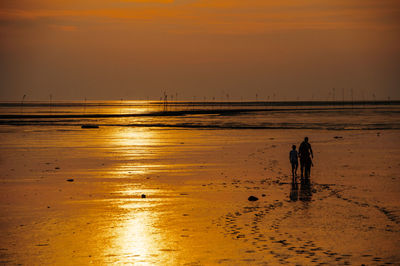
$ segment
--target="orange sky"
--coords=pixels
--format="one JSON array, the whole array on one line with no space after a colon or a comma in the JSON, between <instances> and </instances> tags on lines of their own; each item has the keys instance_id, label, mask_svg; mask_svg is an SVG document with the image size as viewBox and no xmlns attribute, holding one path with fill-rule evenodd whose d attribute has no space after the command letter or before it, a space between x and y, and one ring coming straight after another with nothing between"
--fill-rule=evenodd
<instances>
[{"instance_id":1,"label":"orange sky","mask_svg":"<svg viewBox=\"0 0 400 266\"><path fill-rule=\"evenodd\" d=\"M220 98L229 92L231 99L254 99L257 93L260 100L274 97L281 100L310 99L328 99L333 88L344 89L347 98L352 87L357 99L371 99L373 94L382 99L400 99L400 3L396 1L348 0L332 1L315 0L249 1L227 0L156 0L152 1L106 0L18 0L1 0L0 8L0 100L19 100L25 93L28 100L47 100L52 93L54 99L134 99L159 98L163 90L186 99Z\"/></svg>"}]
</instances>

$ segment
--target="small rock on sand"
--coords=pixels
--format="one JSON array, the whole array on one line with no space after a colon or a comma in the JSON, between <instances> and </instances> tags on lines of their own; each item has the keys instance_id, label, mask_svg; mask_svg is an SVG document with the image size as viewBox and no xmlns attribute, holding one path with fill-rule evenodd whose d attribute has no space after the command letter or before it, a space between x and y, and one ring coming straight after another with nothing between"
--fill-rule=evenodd
<instances>
[{"instance_id":1,"label":"small rock on sand","mask_svg":"<svg viewBox=\"0 0 400 266\"><path fill-rule=\"evenodd\" d=\"M147 195L143 194L142 193L141 198L146 198L146 196Z\"/></svg>"},{"instance_id":2,"label":"small rock on sand","mask_svg":"<svg viewBox=\"0 0 400 266\"><path fill-rule=\"evenodd\" d=\"M251 196L247 199L250 201L257 201L258 199L258 198L254 196Z\"/></svg>"},{"instance_id":3,"label":"small rock on sand","mask_svg":"<svg viewBox=\"0 0 400 266\"><path fill-rule=\"evenodd\" d=\"M74 179L67 179L66 181L70 182L74 182Z\"/></svg>"}]
</instances>

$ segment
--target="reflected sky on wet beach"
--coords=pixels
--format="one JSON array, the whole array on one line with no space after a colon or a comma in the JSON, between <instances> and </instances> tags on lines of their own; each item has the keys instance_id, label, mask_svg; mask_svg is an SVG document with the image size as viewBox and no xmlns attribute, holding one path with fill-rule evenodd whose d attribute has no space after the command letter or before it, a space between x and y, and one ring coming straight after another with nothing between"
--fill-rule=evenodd
<instances>
[{"instance_id":1,"label":"reflected sky on wet beach","mask_svg":"<svg viewBox=\"0 0 400 266\"><path fill-rule=\"evenodd\" d=\"M5 214L1 220L3 228L1 246L4 256L16 263L28 263L33 256L41 264L71 263L76 264L130 264L157 265L193 263L204 264L298 263L308 264L316 262L331 264L340 261L351 263L398 262L397 254L392 247L398 243L398 183L396 177L399 167L398 130L372 130L246 129L207 129L155 127L109 126L100 125L99 129L85 129L71 125L41 125L3 125L0 132L2 173L1 202ZM310 187L299 184L297 191L291 190L288 154L292 144L298 144L304 136L309 136L315 155ZM388 127L398 127L396 111L378 110L372 111L377 121L386 116L390 119L381 122ZM368 110L354 113L347 111L338 115L337 119L342 125L347 115L354 121L360 113L365 120ZM306 112L304 122L313 124L320 117L318 112ZM265 114L262 119L290 119L283 113ZM251 113L227 118L249 124ZM247 200L251 194L260 199L254 203ZM200 121L208 116L193 116ZM368 126L376 126L375 122L367 121Z\"/></svg>"}]
</instances>

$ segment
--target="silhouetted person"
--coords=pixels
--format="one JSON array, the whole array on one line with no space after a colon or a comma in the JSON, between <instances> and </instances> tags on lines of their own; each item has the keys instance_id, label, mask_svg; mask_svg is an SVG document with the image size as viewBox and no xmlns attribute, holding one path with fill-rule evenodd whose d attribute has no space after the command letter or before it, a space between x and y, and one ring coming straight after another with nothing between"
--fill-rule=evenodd
<instances>
[{"instance_id":1,"label":"silhouetted person","mask_svg":"<svg viewBox=\"0 0 400 266\"><path fill-rule=\"evenodd\" d=\"M304 178L308 178L310 175L310 170L311 170L313 154L311 146L308 141L308 137L305 137L304 141L300 144L299 151L300 162L301 170L301 178L306 177ZM304 171L304 176L303 174Z\"/></svg>"},{"instance_id":2,"label":"silhouetted person","mask_svg":"<svg viewBox=\"0 0 400 266\"><path fill-rule=\"evenodd\" d=\"M292 149L289 154L289 158L292 168L292 182L295 182L296 180L298 165L298 154L296 150L296 145L292 145Z\"/></svg>"}]
</instances>

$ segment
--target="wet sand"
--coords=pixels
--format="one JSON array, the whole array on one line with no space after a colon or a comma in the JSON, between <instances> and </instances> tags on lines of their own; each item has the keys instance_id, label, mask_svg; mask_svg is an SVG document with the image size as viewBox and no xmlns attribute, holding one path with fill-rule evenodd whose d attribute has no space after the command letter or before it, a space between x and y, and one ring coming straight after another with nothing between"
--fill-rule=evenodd
<instances>
[{"instance_id":1,"label":"wet sand","mask_svg":"<svg viewBox=\"0 0 400 266\"><path fill-rule=\"evenodd\" d=\"M376 265L400 263L400 146L400 132L396 130L375 131L279 130L180 130L137 128L103 127L96 129L82 129L75 127L19 127L5 126L0 129L0 183L1 226L0 243L0 264L47 265L125 264L192 265L224 264L229 265L299 264L304 265L341 264ZM315 155L310 185L300 184L292 188L288 155L292 144L299 145L304 136L309 136ZM246 199L253 194L259 201L251 202Z\"/></svg>"}]
</instances>

